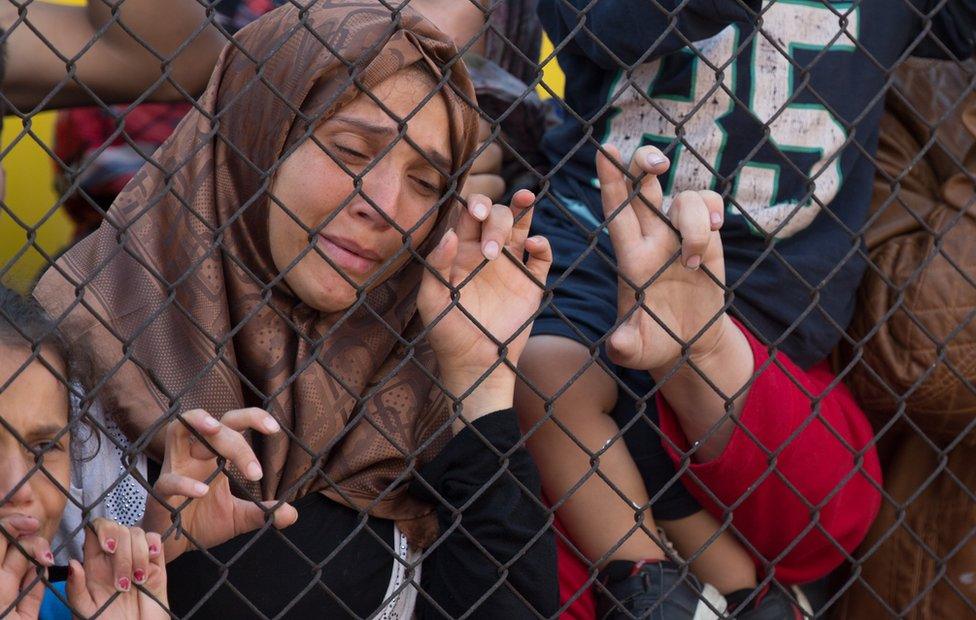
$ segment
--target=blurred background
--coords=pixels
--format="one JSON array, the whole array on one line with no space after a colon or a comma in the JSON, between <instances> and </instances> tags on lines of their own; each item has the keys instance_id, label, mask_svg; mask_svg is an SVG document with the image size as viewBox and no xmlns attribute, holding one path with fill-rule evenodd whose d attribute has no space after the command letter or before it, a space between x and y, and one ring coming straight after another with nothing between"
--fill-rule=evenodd
<instances>
[{"instance_id":1,"label":"blurred background","mask_svg":"<svg viewBox=\"0 0 976 620\"><path fill-rule=\"evenodd\" d=\"M0 160L6 172L6 202L19 221L0 209L0 272L5 268L4 282L22 291L27 290L47 261L44 255L55 255L70 241L72 227L63 211L58 208L54 182L53 163L49 153L49 146L52 142L57 111L35 114L27 123L16 117L3 118L2 145ZM563 92L564 77L553 59L544 65L544 81L557 95ZM66 5L85 5L85 0L34 0ZM544 38L542 49L542 59L547 59L552 53L552 44ZM542 98L549 98L549 93L541 87L537 90ZM34 231L33 243L29 231Z\"/></svg>"}]
</instances>

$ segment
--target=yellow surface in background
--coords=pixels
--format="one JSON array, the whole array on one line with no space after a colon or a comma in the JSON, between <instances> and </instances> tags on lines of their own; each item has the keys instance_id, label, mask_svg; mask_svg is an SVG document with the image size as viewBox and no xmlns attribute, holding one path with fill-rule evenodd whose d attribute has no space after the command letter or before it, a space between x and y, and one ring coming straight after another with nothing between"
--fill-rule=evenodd
<instances>
[{"instance_id":1,"label":"yellow surface in background","mask_svg":"<svg viewBox=\"0 0 976 620\"><path fill-rule=\"evenodd\" d=\"M24 127L23 121L16 117L3 118L2 147L5 151L9 144L17 143L0 162L6 172L6 205L24 225L36 228L34 242L49 254L56 252L66 244L71 234L69 222L62 212L55 210L56 196L53 187L53 165L40 143L50 144L53 134L55 113L49 112L33 116L29 126L37 138L22 134ZM46 264L44 257L30 245L29 232L5 211L0 211L0 272L3 283L24 290ZM45 0L57 4L81 6L85 4L84 0Z\"/></svg>"},{"instance_id":2,"label":"yellow surface in background","mask_svg":"<svg viewBox=\"0 0 976 620\"><path fill-rule=\"evenodd\" d=\"M564 95L565 83L565 77L554 56L546 62L553 51L553 46L548 37L544 33L541 51L541 59L543 63L543 81L560 98ZM542 98L549 98L550 94L540 85L537 90Z\"/></svg>"},{"instance_id":3,"label":"yellow surface in background","mask_svg":"<svg viewBox=\"0 0 976 620\"><path fill-rule=\"evenodd\" d=\"M21 135L25 126L18 117L8 117L3 120L3 149L15 142L15 146L0 162L6 171L6 205L24 225L18 224L6 211L0 211L0 271L3 283L24 291L46 264L46 258L30 243L30 236L34 235L34 243L49 255L56 254L70 240L71 228L69 221L62 211L56 208L57 197L53 187L53 164L40 143L52 144L55 112L48 112L33 116L29 125L36 138L28 134ZM561 96L564 88L564 77L554 58L543 66L544 82ZM544 61L552 52L552 43L544 37L541 56ZM84 5L83 0L50 0L60 4ZM544 99L550 96L541 86L537 91Z\"/></svg>"}]
</instances>

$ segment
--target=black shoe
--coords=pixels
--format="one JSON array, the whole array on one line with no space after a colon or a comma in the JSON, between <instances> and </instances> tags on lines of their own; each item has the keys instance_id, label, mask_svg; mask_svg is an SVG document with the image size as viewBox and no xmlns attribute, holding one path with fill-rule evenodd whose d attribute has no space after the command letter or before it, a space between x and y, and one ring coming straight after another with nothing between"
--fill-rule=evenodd
<instances>
[{"instance_id":1,"label":"black shoe","mask_svg":"<svg viewBox=\"0 0 976 620\"><path fill-rule=\"evenodd\" d=\"M599 620L710 620L722 617L727 602L715 588L707 584L703 587L699 581L685 569L671 561L641 562L613 561L599 575L600 584L595 587L598 599L597 616Z\"/></svg>"},{"instance_id":2,"label":"black shoe","mask_svg":"<svg viewBox=\"0 0 976 620\"><path fill-rule=\"evenodd\" d=\"M739 620L803 620L807 617L790 594L779 585L768 585L756 598L745 605L744 609L735 611L731 616ZM731 593L730 598L736 596Z\"/></svg>"}]
</instances>

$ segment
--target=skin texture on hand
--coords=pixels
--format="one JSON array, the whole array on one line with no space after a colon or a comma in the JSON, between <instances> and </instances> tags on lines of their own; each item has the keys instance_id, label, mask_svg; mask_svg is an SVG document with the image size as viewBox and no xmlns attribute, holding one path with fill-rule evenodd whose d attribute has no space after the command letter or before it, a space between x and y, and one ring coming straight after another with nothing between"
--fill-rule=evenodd
<instances>
[{"instance_id":1,"label":"skin texture on hand","mask_svg":"<svg viewBox=\"0 0 976 620\"><path fill-rule=\"evenodd\" d=\"M66 591L70 607L87 616L93 616L101 610L99 617L114 620L142 619L169 619L165 557L160 535L137 528L129 528L105 519L95 519L90 530L85 532L84 563L70 559Z\"/></svg>"},{"instance_id":2,"label":"skin texture on hand","mask_svg":"<svg viewBox=\"0 0 976 620\"><path fill-rule=\"evenodd\" d=\"M515 382L514 371L529 335L533 318L540 305L552 257L550 245L544 237L528 237L535 195L521 190L514 197L511 207L494 204L485 196L473 196L460 218L456 230L448 231L438 246L427 258L428 264L418 298L418 309L429 330L429 340L437 356L443 383L454 397L464 396L462 417L470 422L484 414L512 407ZM505 359L500 362L499 347L495 340L506 345ZM458 302L452 302L452 291L445 284L458 288ZM455 429L463 428L463 421L456 421Z\"/></svg>"},{"instance_id":3,"label":"skin texture on hand","mask_svg":"<svg viewBox=\"0 0 976 620\"><path fill-rule=\"evenodd\" d=\"M623 171L619 152L614 146L605 146L606 155L598 153L597 160L604 210L618 265L618 326L607 342L607 351L613 362L629 368L647 370L661 386L661 392L676 413L690 442L702 441L694 457L707 461L721 453L735 427L731 420L741 409L755 367L748 341L726 313L724 255L719 231L725 218L722 198L713 191L684 191L675 196L666 215L662 213L663 193L658 177L669 169L669 162L659 150L648 145L637 150L629 166L629 175L638 180L637 194Z\"/></svg>"},{"instance_id":4,"label":"skin texture on hand","mask_svg":"<svg viewBox=\"0 0 976 620\"><path fill-rule=\"evenodd\" d=\"M274 501L255 502L232 495L228 476L218 465L218 457L223 457L251 480L261 480L263 473L257 457L241 433L249 429L269 436L281 431L280 424L268 413L260 409L249 408L229 411L219 421L204 410L190 410L168 424L166 435L166 447L160 476L154 486L143 523L146 528L162 534L167 558L171 561L193 546L197 548L210 548L263 525L269 512L277 528L287 527L297 521L297 512L290 504ZM179 532L173 532L172 513L178 509L180 517Z\"/></svg>"},{"instance_id":5,"label":"skin texture on hand","mask_svg":"<svg viewBox=\"0 0 976 620\"><path fill-rule=\"evenodd\" d=\"M0 519L0 526L3 530L0 534L0 616L14 620L36 620L44 592L44 586L37 577L36 566L47 567L54 565L54 559L48 541L39 535L41 524L36 518L20 515L13 515Z\"/></svg>"}]
</instances>

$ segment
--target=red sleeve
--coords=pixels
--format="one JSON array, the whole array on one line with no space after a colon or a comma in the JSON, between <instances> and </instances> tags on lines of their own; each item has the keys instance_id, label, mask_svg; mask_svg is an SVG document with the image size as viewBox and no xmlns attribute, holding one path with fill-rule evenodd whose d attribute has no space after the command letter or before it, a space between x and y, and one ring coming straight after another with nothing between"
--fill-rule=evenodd
<instances>
[{"instance_id":1,"label":"red sleeve","mask_svg":"<svg viewBox=\"0 0 976 620\"><path fill-rule=\"evenodd\" d=\"M834 377L825 363L805 372L779 352L772 360L763 345L743 327L739 326L752 346L757 375L746 398L737 427L723 453L711 462L695 463L686 454L689 444L672 409L659 394L657 401L665 447L679 469L687 467L682 480L702 506L722 521L731 512L733 526L753 547L752 552L761 571L774 572L776 578L785 584L802 583L821 578L841 563L846 552L851 552L863 540L880 506L881 471L870 425L846 387Z\"/></svg>"}]
</instances>

